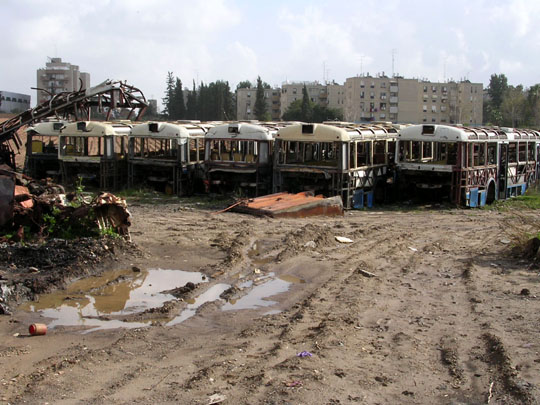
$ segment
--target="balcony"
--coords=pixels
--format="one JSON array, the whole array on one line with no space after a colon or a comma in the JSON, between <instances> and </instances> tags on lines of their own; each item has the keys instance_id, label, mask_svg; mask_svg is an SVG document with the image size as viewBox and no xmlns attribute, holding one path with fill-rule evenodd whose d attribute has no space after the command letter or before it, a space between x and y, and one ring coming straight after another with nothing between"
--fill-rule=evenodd
<instances>
[{"instance_id":1,"label":"balcony","mask_svg":"<svg viewBox=\"0 0 540 405\"><path fill-rule=\"evenodd\" d=\"M396 106L391 106L389 110L390 114L397 114L398 112L398 107Z\"/></svg>"},{"instance_id":2,"label":"balcony","mask_svg":"<svg viewBox=\"0 0 540 405\"><path fill-rule=\"evenodd\" d=\"M398 86L390 86L390 92L398 92Z\"/></svg>"},{"instance_id":3,"label":"balcony","mask_svg":"<svg viewBox=\"0 0 540 405\"><path fill-rule=\"evenodd\" d=\"M398 103L398 97L394 96L392 97L390 97L390 103Z\"/></svg>"}]
</instances>

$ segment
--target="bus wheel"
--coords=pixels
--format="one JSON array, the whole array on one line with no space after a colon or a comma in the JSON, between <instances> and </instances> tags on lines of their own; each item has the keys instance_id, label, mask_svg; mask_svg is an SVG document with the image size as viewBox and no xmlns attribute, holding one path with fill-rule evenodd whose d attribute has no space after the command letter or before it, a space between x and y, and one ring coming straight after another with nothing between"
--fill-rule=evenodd
<instances>
[{"instance_id":1,"label":"bus wheel","mask_svg":"<svg viewBox=\"0 0 540 405\"><path fill-rule=\"evenodd\" d=\"M486 203L489 204L493 203L495 200L495 190L495 182L493 181L492 180L489 184L487 192Z\"/></svg>"}]
</instances>

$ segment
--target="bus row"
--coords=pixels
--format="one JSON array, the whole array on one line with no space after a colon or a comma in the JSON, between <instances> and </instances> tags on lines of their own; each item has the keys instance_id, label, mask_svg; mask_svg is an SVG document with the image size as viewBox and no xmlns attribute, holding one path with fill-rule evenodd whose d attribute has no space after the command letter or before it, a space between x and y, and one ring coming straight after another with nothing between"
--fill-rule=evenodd
<instances>
[{"instance_id":1,"label":"bus row","mask_svg":"<svg viewBox=\"0 0 540 405\"><path fill-rule=\"evenodd\" d=\"M177 195L188 195L199 189L208 192L238 192L247 196L257 196L285 191L292 192L309 191L326 196L341 196L346 209L368 207L394 197L431 194L459 205L476 207L523 193L538 177L540 169L540 131L505 128L481 128L441 125L396 125L384 122L365 124L330 122L324 124L240 122L145 122L141 123L85 121L73 122L50 121L38 123L27 129L25 172L35 178L58 176L63 183L71 183L78 178L93 182L101 188L111 190L145 184Z\"/></svg>"}]
</instances>

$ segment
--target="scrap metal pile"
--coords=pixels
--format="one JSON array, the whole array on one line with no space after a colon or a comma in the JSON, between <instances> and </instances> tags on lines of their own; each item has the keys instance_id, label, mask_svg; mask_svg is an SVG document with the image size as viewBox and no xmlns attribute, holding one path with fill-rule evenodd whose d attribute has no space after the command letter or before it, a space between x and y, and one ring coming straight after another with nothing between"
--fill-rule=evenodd
<instances>
[{"instance_id":1,"label":"scrap metal pile","mask_svg":"<svg viewBox=\"0 0 540 405\"><path fill-rule=\"evenodd\" d=\"M0 230L3 235L0 239L15 241L52 237L66 239L90 236L98 236L110 233L118 234L129 240L130 215L125 200L108 193L102 193L93 198L83 197L82 193L74 192L66 194L62 186L52 183L49 179L37 181L11 170L6 164L0 167Z\"/></svg>"},{"instance_id":2,"label":"scrap metal pile","mask_svg":"<svg viewBox=\"0 0 540 405\"><path fill-rule=\"evenodd\" d=\"M56 94L52 94L50 99L0 124L0 162L15 168L15 150L19 150L22 145L21 140L17 134L17 130L24 126L29 125L49 117L54 116L59 119L72 119L76 121L81 119L90 120L91 108L96 107L98 112L105 112L107 121L114 110L120 108L129 109L128 119L134 117L136 121L143 115L148 105L144 94L138 89L124 82L108 80L98 85L87 89L82 88L73 92L63 92Z\"/></svg>"}]
</instances>

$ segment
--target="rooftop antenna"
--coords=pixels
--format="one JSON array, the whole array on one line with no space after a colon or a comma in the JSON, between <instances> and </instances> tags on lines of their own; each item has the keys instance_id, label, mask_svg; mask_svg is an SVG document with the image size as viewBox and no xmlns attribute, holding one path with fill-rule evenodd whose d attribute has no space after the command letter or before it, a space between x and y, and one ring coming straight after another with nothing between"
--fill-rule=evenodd
<instances>
[{"instance_id":1,"label":"rooftop antenna","mask_svg":"<svg viewBox=\"0 0 540 405\"><path fill-rule=\"evenodd\" d=\"M392 52L392 77L396 76L395 75L395 55L397 52L395 48L393 48L391 54Z\"/></svg>"},{"instance_id":2,"label":"rooftop antenna","mask_svg":"<svg viewBox=\"0 0 540 405\"><path fill-rule=\"evenodd\" d=\"M360 68L361 74L359 75L363 76L363 61L364 55L360 55L360 64L361 70Z\"/></svg>"}]
</instances>

